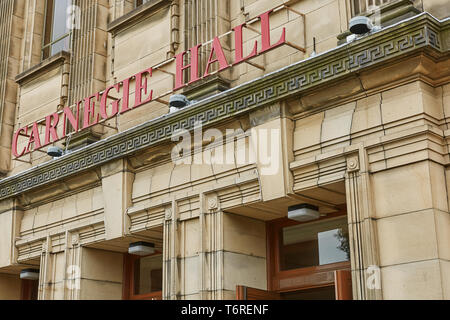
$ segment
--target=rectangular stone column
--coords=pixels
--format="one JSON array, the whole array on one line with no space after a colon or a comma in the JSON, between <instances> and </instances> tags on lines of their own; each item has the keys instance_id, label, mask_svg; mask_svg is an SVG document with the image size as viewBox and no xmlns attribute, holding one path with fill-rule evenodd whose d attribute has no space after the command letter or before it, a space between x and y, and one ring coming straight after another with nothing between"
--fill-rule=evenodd
<instances>
[{"instance_id":1,"label":"rectangular stone column","mask_svg":"<svg viewBox=\"0 0 450 320\"><path fill-rule=\"evenodd\" d=\"M200 216L201 240L201 246L200 250L202 271L201 278L201 298L214 300L227 299L224 286L224 266L223 219L224 213L220 211L217 197L213 195L207 196L203 194L201 197L202 211Z\"/></svg>"},{"instance_id":2,"label":"rectangular stone column","mask_svg":"<svg viewBox=\"0 0 450 320\"><path fill-rule=\"evenodd\" d=\"M0 268L10 266L16 263L17 257L17 249L14 244L15 244L15 240L19 235L20 221L21 223L23 212L17 205L17 201L13 199L8 199L0 202Z\"/></svg>"},{"instance_id":3,"label":"rectangular stone column","mask_svg":"<svg viewBox=\"0 0 450 320\"><path fill-rule=\"evenodd\" d=\"M352 281L353 299L358 300L377 300L382 298L380 287L368 285L370 273L372 269L377 273L379 264L378 247L376 233L376 222L374 219L374 214L372 200L372 196L369 179L369 174L367 170L366 157L364 157L365 149L360 149L358 153L351 155L347 158L346 188L347 206L347 212L349 227L349 237L351 257ZM375 274L372 276L379 276L379 274Z\"/></svg>"},{"instance_id":4,"label":"rectangular stone column","mask_svg":"<svg viewBox=\"0 0 450 320\"><path fill-rule=\"evenodd\" d=\"M223 272L222 276L224 280L224 299L235 299L236 295L236 286L240 285L263 290L267 290L266 231L266 227L265 222L233 214L223 213L223 236L224 242L223 265Z\"/></svg>"},{"instance_id":5,"label":"rectangular stone column","mask_svg":"<svg viewBox=\"0 0 450 320\"><path fill-rule=\"evenodd\" d=\"M64 282L65 278L65 251L52 252L52 245L50 236L47 236L46 240L43 244L41 255L40 264L39 291L38 296L38 300L64 300L65 284Z\"/></svg>"},{"instance_id":6,"label":"rectangular stone column","mask_svg":"<svg viewBox=\"0 0 450 320\"><path fill-rule=\"evenodd\" d=\"M178 293L178 281L177 277L178 273L178 260L177 262L178 252L177 250L178 246L178 238L177 233L178 225L178 209L175 201L173 201L171 207L166 209L165 222L164 221L163 242L163 290L162 295L164 300L176 300Z\"/></svg>"},{"instance_id":7,"label":"rectangular stone column","mask_svg":"<svg viewBox=\"0 0 450 320\"><path fill-rule=\"evenodd\" d=\"M449 280L450 260L450 217L448 207L446 172L444 166L433 161L425 160L374 173L373 176L373 192L375 212L377 221L377 234L379 245L382 290L384 299L449 299L450 285Z\"/></svg>"},{"instance_id":8,"label":"rectangular stone column","mask_svg":"<svg viewBox=\"0 0 450 320\"><path fill-rule=\"evenodd\" d=\"M134 178L134 174L131 167L128 163L126 159L116 160L105 165L101 168L102 176L102 188L105 206L105 225L106 239L108 240L120 238L129 233L129 218L126 213L128 208L132 205L132 189Z\"/></svg>"},{"instance_id":9,"label":"rectangular stone column","mask_svg":"<svg viewBox=\"0 0 450 320\"><path fill-rule=\"evenodd\" d=\"M123 268L123 254L121 253L107 251L88 248L82 248L80 266L81 267L80 272L81 277L80 286L80 300L122 300Z\"/></svg>"}]
</instances>

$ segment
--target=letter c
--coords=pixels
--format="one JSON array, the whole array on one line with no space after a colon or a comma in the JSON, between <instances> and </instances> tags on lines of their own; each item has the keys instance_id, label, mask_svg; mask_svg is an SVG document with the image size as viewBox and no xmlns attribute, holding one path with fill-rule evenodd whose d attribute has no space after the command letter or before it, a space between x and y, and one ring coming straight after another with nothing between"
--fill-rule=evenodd
<instances>
[{"instance_id":1,"label":"letter c","mask_svg":"<svg viewBox=\"0 0 450 320\"><path fill-rule=\"evenodd\" d=\"M28 129L28 127L23 127L25 128L20 128L14 135L13 139L12 148L13 155L17 158L21 157L25 152L25 146L23 149L21 153L19 154L17 150L18 138L18 137L22 131L26 136Z\"/></svg>"}]
</instances>

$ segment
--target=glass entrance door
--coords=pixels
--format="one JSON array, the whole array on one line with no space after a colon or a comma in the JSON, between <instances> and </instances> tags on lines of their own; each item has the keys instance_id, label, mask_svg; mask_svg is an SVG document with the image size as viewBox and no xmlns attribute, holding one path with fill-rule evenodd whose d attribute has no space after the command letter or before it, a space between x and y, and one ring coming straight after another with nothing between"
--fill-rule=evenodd
<instances>
[{"instance_id":1,"label":"glass entrance door","mask_svg":"<svg viewBox=\"0 0 450 320\"><path fill-rule=\"evenodd\" d=\"M313 221L301 223L287 219L280 219L267 223L268 254L267 258L268 280L268 291L279 293L281 299L320 300L346 300L352 298L350 263L350 252L346 211L344 210Z\"/></svg>"}]
</instances>

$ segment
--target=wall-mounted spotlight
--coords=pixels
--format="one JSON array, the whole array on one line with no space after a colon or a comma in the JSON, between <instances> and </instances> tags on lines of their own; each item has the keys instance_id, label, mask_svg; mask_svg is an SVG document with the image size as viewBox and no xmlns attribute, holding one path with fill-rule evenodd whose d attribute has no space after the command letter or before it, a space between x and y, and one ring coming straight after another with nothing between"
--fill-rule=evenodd
<instances>
[{"instance_id":1,"label":"wall-mounted spotlight","mask_svg":"<svg viewBox=\"0 0 450 320\"><path fill-rule=\"evenodd\" d=\"M60 157L64 155L64 151L60 148L55 146L50 146L47 151L47 153L48 155L53 157L54 158Z\"/></svg>"},{"instance_id":2,"label":"wall-mounted spotlight","mask_svg":"<svg viewBox=\"0 0 450 320\"><path fill-rule=\"evenodd\" d=\"M20 279L29 280L38 280L39 278L39 270L37 269L25 269L20 272Z\"/></svg>"},{"instance_id":3,"label":"wall-mounted spotlight","mask_svg":"<svg viewBox=\"0 0 450 320\"><path fill-rule=\"evenodd\" d=\"M320 218L320 215L318 207L308 204L299 204L301 205L290 206L288 209L288 218L296 221L303 222L309 221L316 220Z\"/></svg>"},{"instance_id":4,"label":"wall-mounted spotlight","mask_svg":"<svg viewBox=\"0 0 450 320\"><path fill-rule=\"evenodd\" d=\"M357 16L353 18L352 18L349 23L349 30L353 34L347 37L347 42L351 42L358 38L363 36L367 34L376 32L382 29L380 26L374 25L373 25L371 21L368 17L364 16Z\"/></svg>"},{"instance_id":5,"label":"wall-mounted spotlight","mask_svg":"<svg viewBox=\"0 0 450 320\"><path fill-rule=\"evenodd\" d=\"M155 243L141 242L130 243L128 250L128 253L134 255L144 256L154 254L155 252Z\"/></svg>"},{"instance_id":6,"label":"wall-mounted spotlight","mask_svg":"<svg viewBox=\"0 0 450 320\"><path fill-rule=\"evenodd\" d=\"M170 97L169 103L170 113L176 112L187 106L191 104L191 101L188 100L186 96L179 94L175 94Z\"/></svg>"},{"instance_id":7,"label":"wall-mounted spotlight","mask_svg":"<svg viewBox=\"0 0 450 320\"><path fill-rule=\"evenodd\" d=\"M373 25L371 21L368 17L362 16L356 16L350 20L349 25L350 32L357 35L361 35L365 34L369 32L373 29Z\"/></svg>"}]
</instances>

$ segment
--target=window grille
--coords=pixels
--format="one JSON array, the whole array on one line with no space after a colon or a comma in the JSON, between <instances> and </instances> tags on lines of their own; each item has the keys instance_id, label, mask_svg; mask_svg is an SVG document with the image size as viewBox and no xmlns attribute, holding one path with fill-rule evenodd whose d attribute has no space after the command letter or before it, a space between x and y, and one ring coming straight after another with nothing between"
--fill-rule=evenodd
<instances>
[{"instance_id":1,"label":"window grille","mask_svg":"<svg viewBox=\"0 0 450 320\"><path fill-rule=\"evenodd\" d=\"M392 1L393 0L353 0L351 1L352 7L352 16L356 16L360 14L362 14L371 10L377 7Z\"/></svg>"},{"instance_id":2,"label":"window grille","mask_svg":"<svg viewBox=\"0 0 450 320\"><path fill-rule=\"evenodd\" d=\"M136 8L150 1L151 0L135 0L135 8Z\"/></svg>"}]
</instances>

